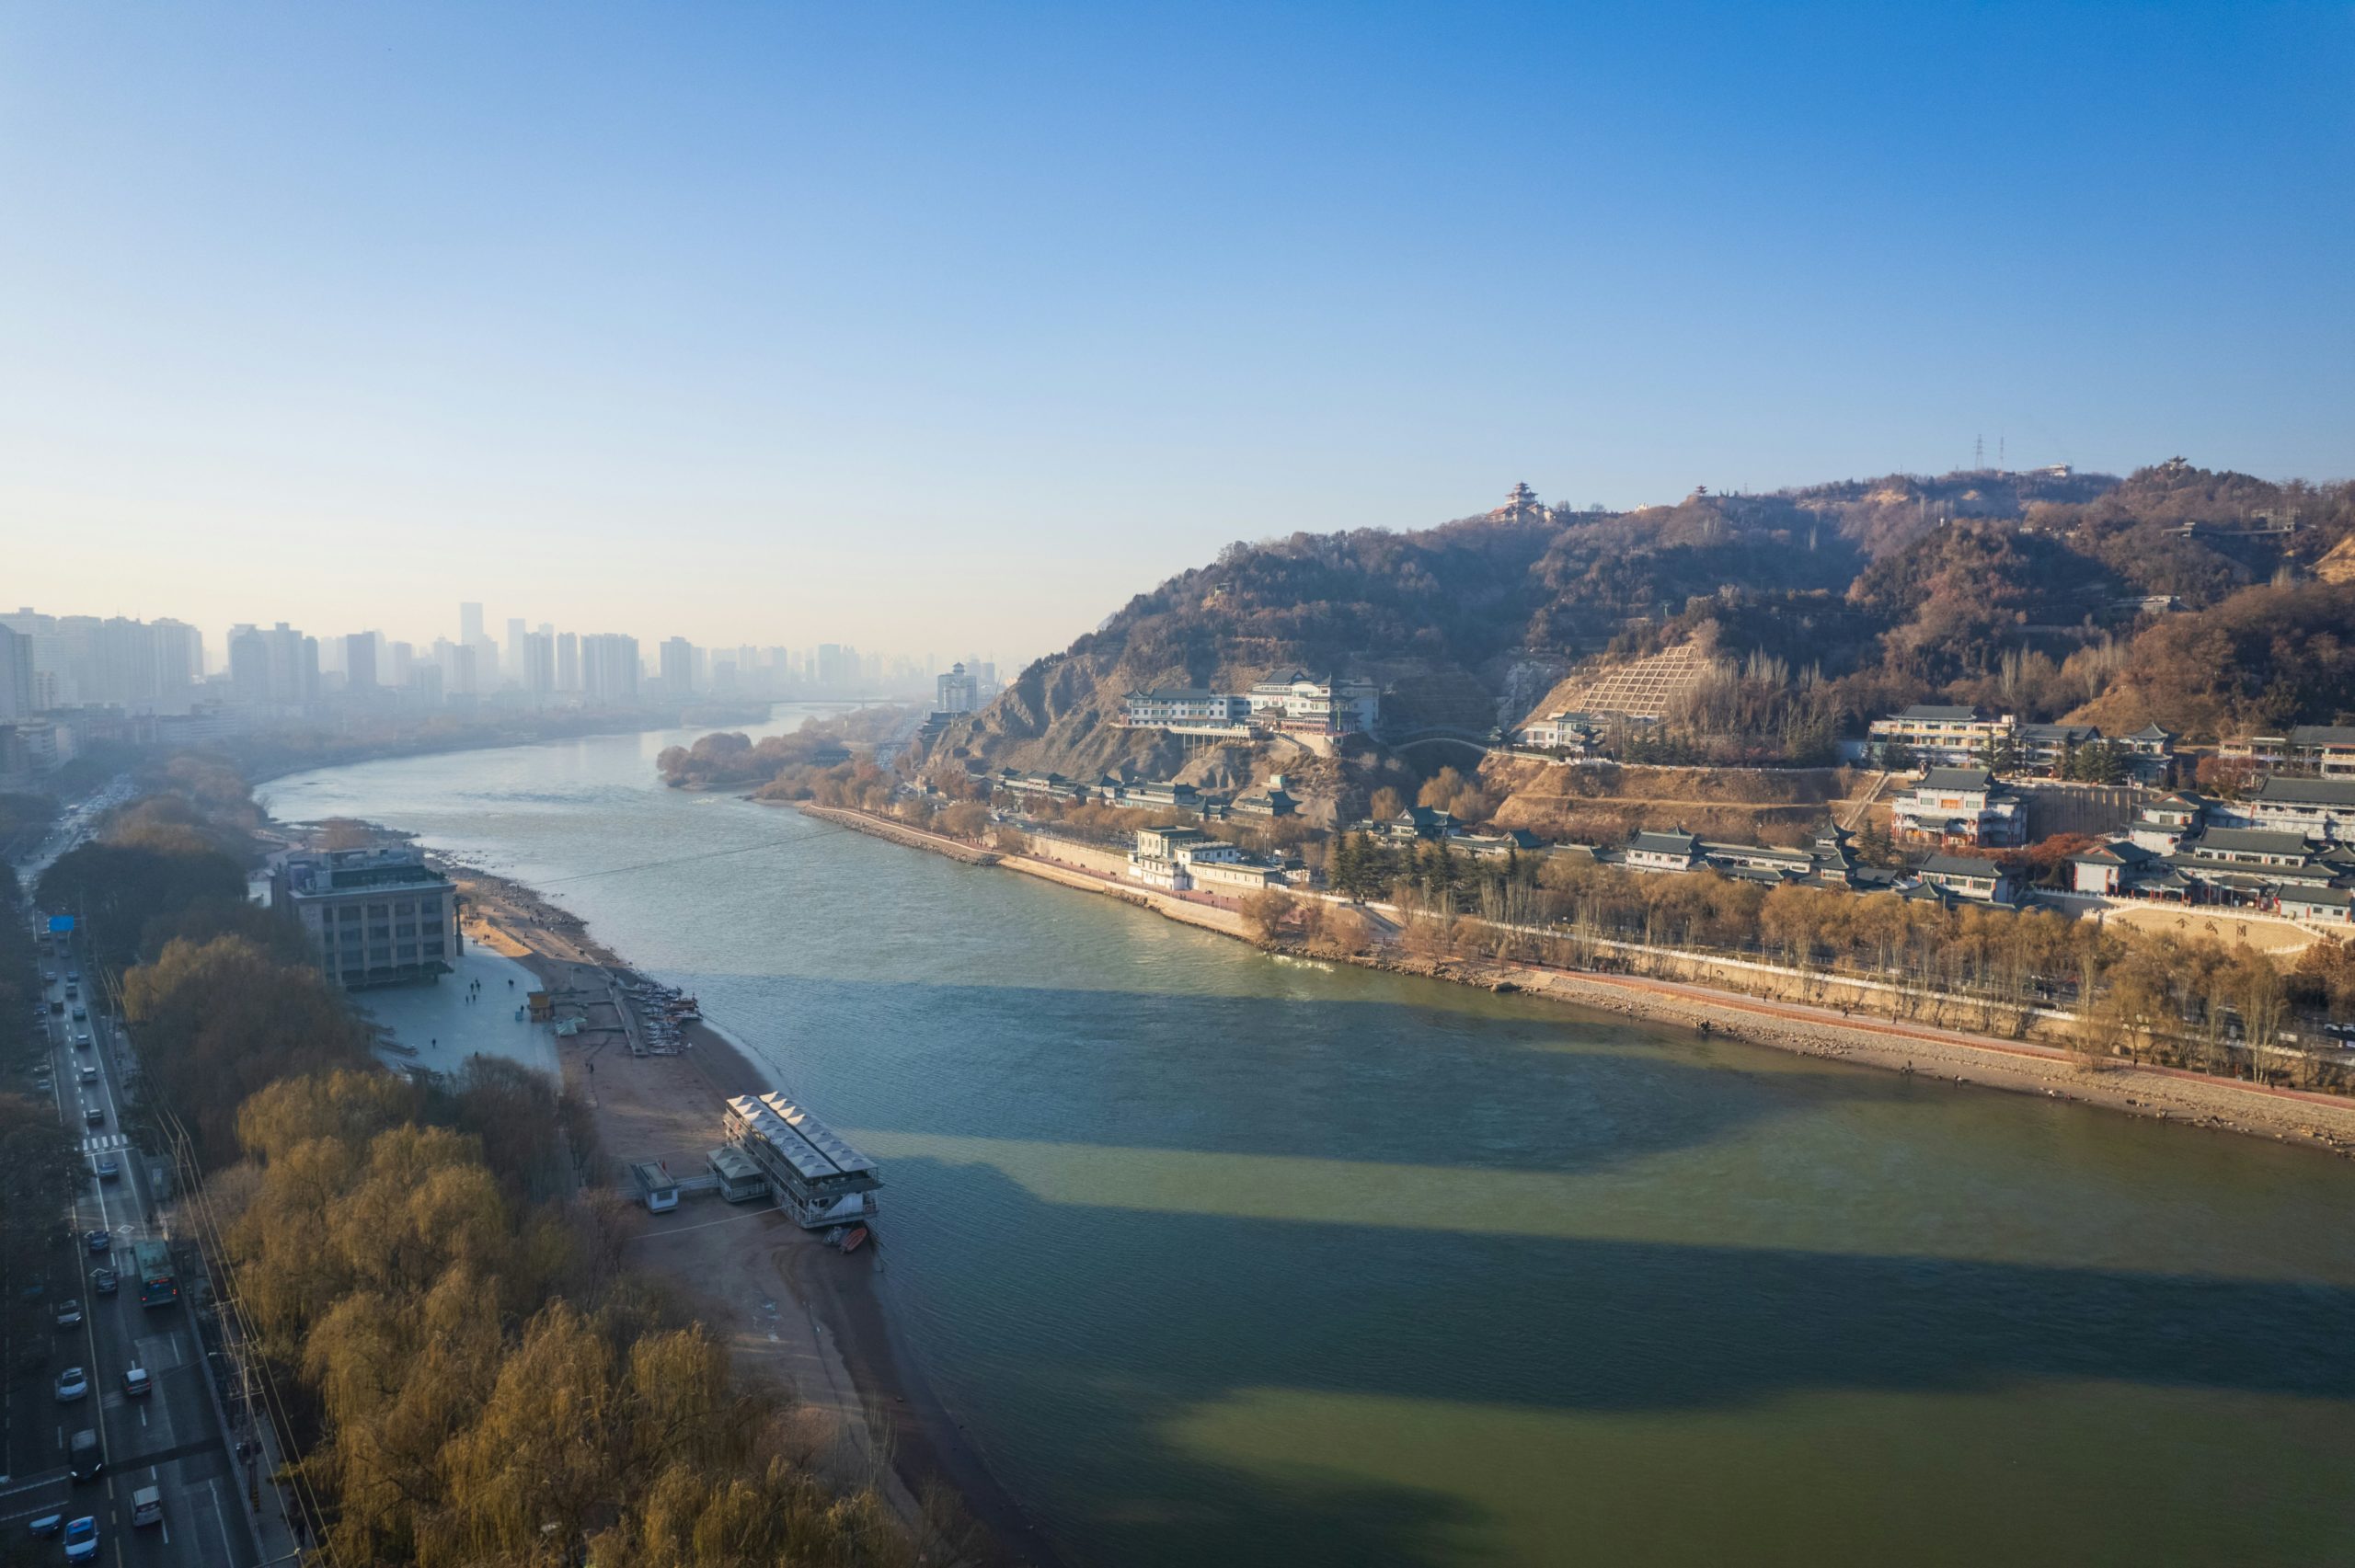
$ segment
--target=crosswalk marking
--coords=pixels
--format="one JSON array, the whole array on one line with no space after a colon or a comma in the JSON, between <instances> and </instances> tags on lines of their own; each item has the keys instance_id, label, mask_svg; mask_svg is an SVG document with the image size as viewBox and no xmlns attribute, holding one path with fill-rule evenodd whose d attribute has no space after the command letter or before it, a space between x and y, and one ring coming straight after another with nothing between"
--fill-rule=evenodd
<instances>
[{"instance_id":1,"label":"crosswalk marking","mask_svg":"<svg viewBox=\"0 0 2355 1568\"><path fill-rule=\"evenodd\" d=\"M81 1140L81 1148L86 1152L95 1153L122 1150L129 1146L130 1141L127 1136L119 1133L86 1137Z\"/></svg>"}]
</instances>

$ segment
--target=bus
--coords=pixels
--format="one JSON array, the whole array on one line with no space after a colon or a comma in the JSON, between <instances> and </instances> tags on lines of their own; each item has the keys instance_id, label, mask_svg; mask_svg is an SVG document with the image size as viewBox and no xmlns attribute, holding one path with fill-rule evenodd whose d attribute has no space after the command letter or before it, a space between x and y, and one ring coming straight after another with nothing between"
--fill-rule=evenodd
<instances>
[{"instance_id":1,"label":"bus","mask_svg":"<svg viewBox=\"0 0 2355 1568\"><path fill-rule=\"evenodd\" d=\"M146 1307L172 1304L179 1299L169 1249L166 1242L156 1240L137 1242L132 1251L139 1281L141 1305Z\"/></svg>"}]
</instances>

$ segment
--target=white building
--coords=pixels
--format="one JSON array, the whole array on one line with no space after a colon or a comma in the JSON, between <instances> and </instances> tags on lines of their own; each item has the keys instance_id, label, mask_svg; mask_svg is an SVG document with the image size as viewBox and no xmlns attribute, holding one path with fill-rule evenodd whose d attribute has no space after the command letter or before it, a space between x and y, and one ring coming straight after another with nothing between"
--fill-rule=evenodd
<instances>
[{"instance_id":1,"label":"white building","mask_svg":"<svg viewBox=\"0 0 2355 1568\"><path fill-rule=\"evenodd\" d=\"M1129 876L1135 881L1178 893L1190 890L1196 886L1195 868L1243 863L1249 859L1238 846L1212 839L1202 829L1183 827L1139 830L1129 860Z\"/></svg>"},{"instance_id":2,"label":"white building","mask_svg":"<svg viewBox=\"0 0 2355 1568\"><path fill-rule=\"evenodd\" d=\"M2217 800L2207 806L2207 819L2219 825L2294 832L2317 841L2355 840L2355 777L2303 777L2271 774L2259 781L2253 792L2240 802Z\"/></svg>"},{"instance_id":3,"label":"white building","mask_svg":"<svg viewBox=\"0 0 2355 1568\"><path fill-rule=\"evenodd\" d=\"M1915 784L1895 797L1892 806L1892 831L1901 841L1999 847L2016 846L2025 841L2025 815L2021 802L1982 768L1934 767Z\"/></svg>"},{"instance_id":4,"label":"white building","mask_svg":"<svg viewBox=\"0 0 2355 1568\"><path fill-rule=\"evenodd\" d=\"M1379 716L1379 688L1371 681L1314 677L1297 668L1256 682L1247 697L1252 721L1281 728L1336 735L1365 732L1375 728Z\"/></svg>"},{"instance_id":5,"label":"white building","mask_svg":"<svg viewBox=\"0 0 2355 1568\"><path fill-rule=\"evenodd\" d=\"M1240 727L1251 715L1251 703L1244 697L1196 688L1177 688L1127 692L1124 701L1125 724L1132 727Z\"/></svg>"}]
</instances>

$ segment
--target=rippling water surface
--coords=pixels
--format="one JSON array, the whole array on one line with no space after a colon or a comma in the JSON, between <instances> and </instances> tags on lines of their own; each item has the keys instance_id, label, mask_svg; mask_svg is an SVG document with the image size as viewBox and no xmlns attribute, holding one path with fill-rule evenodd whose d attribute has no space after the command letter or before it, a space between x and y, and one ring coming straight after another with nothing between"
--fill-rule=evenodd
<instances>
[{"instance_id":1,"label":"rippling water surface","mask_svg":"<svg viewBox=\"0 0 2355 1568\"><path fill-rule=\"evenodd\" d=\"M1085 1564L2311 1563L2355 1559L2355 1167L2315 1153L1690 1037L1427 982L1284 962L1105 901L925 855L746 802L659 789L651 759L673 733L359 764L274 782L264 791L281 817L364 816L543 887L635 963L692 990L791 1087L886 1163L887 1295L903 1334L1006 1484Z\"/></svg>"}]
</instances>

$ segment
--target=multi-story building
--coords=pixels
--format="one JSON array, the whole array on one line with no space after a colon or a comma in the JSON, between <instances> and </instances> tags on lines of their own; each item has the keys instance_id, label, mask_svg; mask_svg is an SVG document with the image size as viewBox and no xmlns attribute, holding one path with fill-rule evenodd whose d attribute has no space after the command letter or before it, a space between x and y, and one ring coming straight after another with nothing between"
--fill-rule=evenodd
<instances>
[{"instance_id":1,"label":"multi-story building","mask_svg":"<svg viewBox=\"0 0 2355 1568\"><path fill-rule=\"evenodd\" d=\"M684 637L672 636L659 646L659 673L665 697L674 700L693 694L695 686L694 675L695 648Z\"/></svg>"},{"instance_id":2,"label":"multi-story building","mask_svg":"<svg viewBox=\"0 0 2355 1568\"><path fill-rule=\"evenodd\" d=\"M2355 777L2303 777L2277 773L2262 778L2243 800L2218 800L2206 803L2206 818L2216 825L2292 832L2316 841L2355 841Z\"/></svg>"},{"instance_id":3,"label":"multi-story building","mask_svg":"<svg viewBox=\"0 0 2355 1568\"><path fill-rule=\"evenodd\" d=\"M1238 846L1211 839L1203 830L1189 826L1139 830L1129 860L1131 878L1147 885L1180 892L1191 890L1195 887L1193 869L1196 864L1239 863L1248 859Z\"/></svg>"},{"instance_id":4,"label":"multi-story building","mask_svg":"<svg viewBox=\"0 0 2355 1568\"><path fill-rule=\"evenodd\" d=\"M1295 668L1255 683L1248 695L1250 720L1289 730L1334 735L1370 732L1379 720L1379 688L1371 681L1341 679L1336 676L1315 677Z\"/></svg>"},{"instance_id":5,"label":"multi-story building","mask_svg":"<svg viewBox=\"0 0 2355 1568\"><path fill-rule=\"evenodd\" d=\"M613 708L632 706L638 702L640 658L636 639L622 634L597 634L583 637L581 645L581 677L584 700L592 706Z\"/></svg>"},{"instance_id":6,"label":"multi-story building","mask_svg":"<svg viewBox=\"0 0 2355 1568\"><path fill-rule=\"evenodd\" d=\"M969 671L965 663L959 662L948 672L936 677L935 711L952 715L974 712L980 705L979 682L976 675Z\"/></svg>"},{"instance_id":7,"label":"multi-story building","mask_svg":"<svg viewBox=\"0 0 2355 1568\"><path fill-rule=\"evenodd\" d=\"M1243 725L1253 714L1253 702L1248 698L1194 688L1175 688L1127 692L1124 701L1125 722L1129 727L1161 728L1203 727L1224 727Z\"/></svg>"},{"instance_id":8,"label":"multi-story building","mask_svg":"<svg viewBox=\"0 0 2355 1568\"><path fill-rule=\"evenodd\" d=\"M2326 778L2355 778L2355 726L2301 726L2278 734L2246 736L2224 741L2218 750L2221 757L2254 761L2267 767L2315 773Z\"/></svg>"},{"instance_id":9,"label":"multi-story building","mask_svg":"<svg viewBox=\"0 0 2355 1568\"><path fill-rule=\"evenodd\" d=\"M1901 748L1922 765L1959 767L1984 763L1993 757L2000 743L2013 738L2018 724L2013 715L1989 715L1975 707L1917 704L1890 717L1873 721L1867 729L1873 752L1886 760L1893 748Z\"/></svg>"},{"instance_id":10,"label":"multi-story building","mask_svg":"<svg viewBox=\"0 0 2355 1568\"><path fill-rule=\"evenodd\" d=\"M1937 766L1930 768L1919 782L1896 796L1892 805L1892 834L1901 842L2009 847L2025 842L2026 822L2022 803L1983 768Z\"/></svg>"},{"instance_id":11,"label":"multi-story building","mask_svg":"<svg viewBox=\"0 0 2355 1568\"><path fill-rule=\"evenodd\" d=\"M450 971L462 947L455 887L449 879L425 864L422 851L407 845L290 853L273 874L272 904L302 927L323 971L348 989L428 980Z\"/></svg>"},{"instance_id":12,"label":"multi-story building","mask_svg":"<svg viewBox=\"0 0 2355 1568\"><path fill-rule=\"evenodd\" d=\"M365 632L349 635L343 639L347 691L356 692L371 692L377 687L375 633Z\"/></svg>"},{"instance_id":13,"label":"multi-story building","mask_svg":"<svg viewBox=\"0 0 2355 1568\"><path fill-rule=\"evenodd\" d=\"M31 635L0 627L0 722L12 723L31 718L35 712L34 646Z\"/></svg>"},{"instance_id":14,"label":"multi-story building","mask_svg":"<svg viewBox=\"0 0 2355 1568\"><path fill-rule=\"evenodd\" d=\"M567 693L576 693L582 691L580 648L580 638L577 633L567 632L557 635L556 642L555 686L557 691Z\"/></svg>"}]
</instances>

